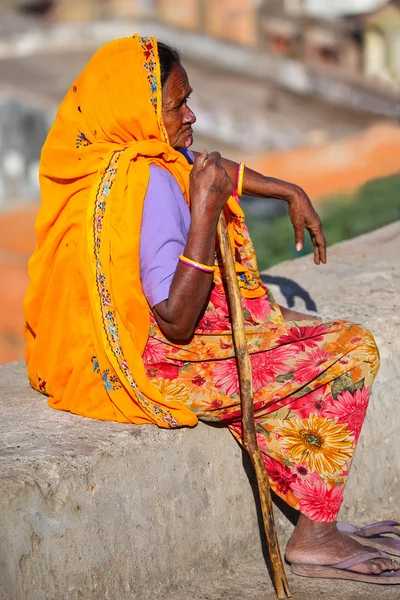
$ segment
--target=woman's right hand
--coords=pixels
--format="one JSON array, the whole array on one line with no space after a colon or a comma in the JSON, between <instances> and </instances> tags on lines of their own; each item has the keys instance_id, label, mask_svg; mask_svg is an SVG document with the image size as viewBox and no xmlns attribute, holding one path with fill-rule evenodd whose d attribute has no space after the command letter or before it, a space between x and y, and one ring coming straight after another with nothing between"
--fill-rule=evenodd
<instances>
[{"instance_id":1,"label":"woman's right hand","mask_svg":"<svg viewBox=\"0 0 400 600\"><path fill-rule=\"evenodd\" d=\"M196 159L195 159L190 177L190 190L191 210L192 216L207 216L217 221L223 206L233 192L234 186L230 177L221 162L221 155L217 152L213 152L209 154L204 149Z\"/></svg>"}]
</instances>

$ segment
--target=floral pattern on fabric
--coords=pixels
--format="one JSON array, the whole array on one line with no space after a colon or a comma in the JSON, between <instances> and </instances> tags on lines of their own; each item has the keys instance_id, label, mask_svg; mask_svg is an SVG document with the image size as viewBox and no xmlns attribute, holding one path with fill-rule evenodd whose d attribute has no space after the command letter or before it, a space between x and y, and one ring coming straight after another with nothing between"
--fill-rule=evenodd
<instances>
[{"instance_id":1,"label":"floral pattern on fabric","mask_svg":"<svg viewBox=\"0 0 400 600\"><path fill-rule=\"evenodd\" d=\"M139 404L146 407L147 411L161 418L168 427L173 428L180 425L168 410L150 401L139 389L129 367L120 338L117 316L109 286L110 284L103 269L102 256L103 223L106 217L107 205L107 200L115 180L119 161L124 150L112 152L108 165L100 177L95 199L93 221L93 252L95 261L97 293L101 312L102 324L107 340L107 345L115 360L119 370L129 385L132 393ZM123 388L118 384L119 378L108 369L102 371L98 368L103 380L103 384L108 392L115 392Z\"/></svg>"},{"instance_id":2,"label":"floral pattern on fabric","mask_svg":"<svg viewBox=\"0 0 400 600\"><path fill-rule=\"evenodd\" d=\"M120 389L121 387L119 380L115 373L111 369L107 369L101 372L97 358L95 356L91 358L93 365L93 372L101 376L102 381L104 386L107 391L114 391Z\"/></svg>"},{"instance_id":3,"label":"floral pattern on fabric","mask_svg":"<svg viewBox=\"0 0 400 600\"><path fill-rule=\"evenodd\" d=\"M335 520L341 504L350 466L369 401L370 388L379 366L379 355L372 335L361 326L343 321L285 323L270 291L263 285L263 295L255 298L242 298L242 304L252 368L255 419L258 444L263 454L272 489L290 505L312 520L327 522ZM217 271L208 304L189 344L173 344L165 339L152 316L150 336L143 356L148 375L167 398L175 397L186 403L202 421L224 422L241 444L242 440L241 409L236 359L222 273ZM262 286L252 245L246 229L240 259Z\"/></svg>"},{"instance_id":4,"label":"floral pattern on fabric","mask_svg":"<svg viewBox=\"0 0 400 600\"><path fill-rule=\"evenodd\" d=\"M155 54L155 45L153 39L148 37L141 37L140 42L145 61L143 65L146 71L151 93L151 101L157 112L157 62Z\"/></svg>"},{"instance_id":5,"label":"floral pattern on fabric","mask_svg":"<svg viewBox=\"0 0 400 600\"><path fill-rule=\"evenodd\" d=\"M91 143L87 138L85 134L81 132L77 135L76 144L76 148L78 149L82 147L86 147L90 145L91 145Z\"/></svg>"},{"instance_id":6,"label":"floral pattern on fabric","mask_svg":"<svg viewBox=\"0 0 400 600\"><path fill-rule=\"evenodd\" d=\"M38 389L41 393L45 395L49 395L48 386L47 381L43 380L39 373L36 373L37 379L37 383Z\"/></svg>"},{"instance_id":7,"label":"floral pattern on fabric","mask_svg":"<svg viewBox=\"0 0 400 600\"><path fill-rule=\"evenodd\" d=\"M157 54L158 50L155 38L145 37L140 37L139 40L144 59L143 66L147 75L150 93L149 98L157 116L162 139L168 143L168 135L165 126L161 117L161 109L160 105L161 101L160 76L160 69Z\"/></svg>"}]
</instances>

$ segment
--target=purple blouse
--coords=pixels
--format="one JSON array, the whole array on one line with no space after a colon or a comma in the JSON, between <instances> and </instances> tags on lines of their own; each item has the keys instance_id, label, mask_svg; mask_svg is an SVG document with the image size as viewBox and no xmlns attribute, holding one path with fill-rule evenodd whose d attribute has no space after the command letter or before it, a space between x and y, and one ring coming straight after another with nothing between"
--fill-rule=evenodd
<instances>
[{"instance_id":1,"label":"purple blouse","mask_svg":"<svg viewBox=\"0 0 400 600\"><path fill-rule=\"evenodd\" d=\"M141 280L144 294L151 308L168 298L170 288L178 263L179 255L183 253L187 240L190 224L190 210L178 184L172 175L165 170L154 165L150 165L150 178L144 204L141 228L140 257ZM194 156L190 150L181 151L187 159L189 163L193 163Z\"/></svg>"}]
</instances>

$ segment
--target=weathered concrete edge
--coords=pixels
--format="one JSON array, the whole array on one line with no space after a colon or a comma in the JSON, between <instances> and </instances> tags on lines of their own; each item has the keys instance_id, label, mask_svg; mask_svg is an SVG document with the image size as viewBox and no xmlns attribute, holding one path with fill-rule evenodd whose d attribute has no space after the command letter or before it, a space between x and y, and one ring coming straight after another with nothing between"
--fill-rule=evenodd
<instances>
[{"instance_id":1,"label":"weathered concrete edge","mask_svg":"<svg viewBox=\"0 0 400 600\"><path fill-rule=\"evenodd\" d=\"M228 431L200 424L195 430L161 431L154 427L139 427L97 422L48 409L45 399L31 390L24 380L25 370L22 364L14 363L0 367L1 398L9 405L17 396L21 404L3 426L10 430L15 422L14 433L4 437L6 443L1 462L12 461L13 469L1 468L0 491L0 580L6 600L69 600L83 597L89 600L107 597L124 600L135 598L142 600L161 596L188 582L211 575L243 558L262 554L253 491L243 464L243 453Z\"/></svg>"}]
</instances>

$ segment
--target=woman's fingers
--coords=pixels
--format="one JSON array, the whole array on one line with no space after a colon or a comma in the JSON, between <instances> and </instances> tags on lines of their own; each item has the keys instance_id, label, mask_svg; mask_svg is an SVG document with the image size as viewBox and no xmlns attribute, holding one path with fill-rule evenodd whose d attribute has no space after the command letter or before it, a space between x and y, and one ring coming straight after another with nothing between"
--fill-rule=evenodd
<instances>
[{"instance_id":1,"label":"woman's fingers","mask_svg":"<svg viewBox=\"0 0 400 600\"><path fill-rule=\"evenodd\" d=\"M194 160L192 172L193 176L197 174L200 170L204 168L207 162L209 156L207 150L203 149L199 155Z\"/></svg>"},{"instance_id":2,"label":"woman's fingers","mask_svg":"<svg viewBox=\"0 0 400 600\"><path fill-rule=\"evenodd\" d=\"M289 203L289 216L294 229L295 245L298 252L304 248L304 230L307 229L310 235L314 248L314 260L315 264L326 263L326 241L324 236L320 219L313 207L307 195L302 191L293 197Z\"/></svg>"},{"instance_id":3,"label":"woman's fingers","mask_svg":"<svg viewBox=\"0 0 400 600\"><path fill-rule=\"evenodd\" d=\"M326 265L326 241L322 231L322 226L320 225L316 231L309 230L311 239L314 247L314 261L318 266L321 262Z\"/></svg>"},{"instance_id":4,"label":"woman's fingers","mask_svg":"<svg viewBox=\"0 0 400 600\"><path fill-rule=\"evenodd\" d=\"M297 220L292 220L293 228L294 226L295 241L295 245L297 252L299 252L303 249L304 245L304 220L299 221Z\"/></svg>"},{"instance_id":5,"label":"woman's fingers","mask_svg":"<svg viewBox=\"0 0 400 600\"><path fill-rule=\"evenodd\" d=\"M218 166L221 164L221 160L222 158L220 153L216 151L212 151L208 156L209 161L213 160Z\"/></svg>"},{"instance_id":6,"label":"woman's fingers","mask_svg":"<svg viewBox=\"0 0 400 600\"><path fill-rule=\"evenodd\" d=\"M317 254L318 258L318 262L315 263L319 265L321 261L324 264L326 264L326 240L321 227L315 237L314 256Z\"/></svg>"}]
</instances>

